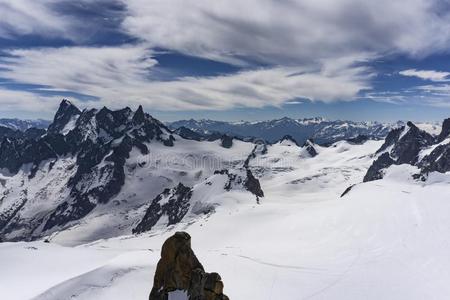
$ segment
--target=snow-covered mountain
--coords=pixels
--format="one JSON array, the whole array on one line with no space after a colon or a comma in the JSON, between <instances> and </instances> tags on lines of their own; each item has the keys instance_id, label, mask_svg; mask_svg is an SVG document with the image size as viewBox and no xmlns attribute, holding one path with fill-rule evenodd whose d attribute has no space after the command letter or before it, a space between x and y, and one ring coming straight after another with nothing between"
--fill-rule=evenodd
<instances>
[{"instance_id":1,"label":"snow-covered mountain","mask_svg":"<svg viewBox=\"0 0 450 300\"><path fill-rule=\"evenodd\" d=\"M223 136L211 141L200 141L185 139L169 130L164 124L144 113L141 106L135 113L129 108L113 111L106 108L81 111L68 101L64 100L46 134L36 139L20 137L4 137L0 145L1 192L0 205L0 236L2 240L31 240L63 231L78 231L81 239L87 241L129 233L141 220L148 209L159 217L152 226L146 225L148 230L156 224L172 224L172 218L181 219L188 211L192 214L200 214L203 210L199 208L205 203L209 211L215 206L214 201L200 194L210 189L219 194L218 190L238 190L249 194L249 201L256 203L256 198L263 196L258 190L259 184L243 163L255 145ZM192 190L192 197L185 197L168 208L152 199L163 198L167 190L177 186ZM176 211L170 207L183 205L184 210ZM160 209L156 212L152 205L161 205ZM168 217L168 223L164 223L163 216Z\"/></svg>"},{"instance_id":2,"label":"snow-covered mountain","mask_svg":"<svg viewBox=\"0 0 450 300\"><path fill-rule=\"evenodd\" d=\"M168 126L173 129L186 128L198 134L205 135L216 133L226 134L243 138L254 137L263 139L271 143L280 139L285 135L291 135L298 143L302 144L308 139L312 139L320 144L330 144L337 141L356 137L359 135L364 135L374 139L383 139L391 129L401 126L401 123L390 124L386 124L375 122L333 121L329 121L322 118L293 119L286 117L274 120L253 122L228 122L208 120L184 120L168 123Z\"/></svg>"},{"instance_id":3,"label":"snow-covered mountain","mask_svg":"<svg viewBox=\"0 0 450 300\"><path fill-rule=\"evenodd\" d=\"M418 168L414 178L420 178L425 181L429 174L435 172L444 173L450 171L450 118L443 121L441 133L437 136L432 135L426 131L421 129L411 122L408 122L405 126L392 130L386 138L385 142L376 152L377 158L369 169L364 179L365 182L382 178L386 169L393 165L409 164Z\"/></svg>"},{"instance_id":4,"label":"snow-covered mountain","mask_svg":"<svg viewBox=\"0 0 450 300\"><path fill-rule=\"evenodd\" d=\"M9 128L14 130L25 131L28 129L32 128L45 129L50 125L51 121L41 119L33 120L25 120L14 118L0 118L0 126Z\"/></svg>"},{"instance_id":5,"label":"snow-covered mountain","mask_svg":"<svg viewBox=\"0 0 450 300\"><path fill-rule=\"evenodd\" d=\"M107 109L81 111L67 101L63 101L48 132L38 138L4 137L0 146L0 253L0 291L10 300L36 299L47 300L76 299L144 299L148 297L163 241L177 231L188 231L196 254L209 269L219 272L225 285L224 292L234 300L259 299L445 299L449 293L450 270L448 234L450 227L449 210L450 176L449 159L450 119L445 120L441 130L425 131L411 122L389 132L385 140L375 140L362 136L338 141L326 146L309 139L302 143L287 133L269 145L258 140L245 141L222 134L200 138L185 130L174 132L139 108L136 112L127 108L115 111Z\"/></svg>"}]
</instances>

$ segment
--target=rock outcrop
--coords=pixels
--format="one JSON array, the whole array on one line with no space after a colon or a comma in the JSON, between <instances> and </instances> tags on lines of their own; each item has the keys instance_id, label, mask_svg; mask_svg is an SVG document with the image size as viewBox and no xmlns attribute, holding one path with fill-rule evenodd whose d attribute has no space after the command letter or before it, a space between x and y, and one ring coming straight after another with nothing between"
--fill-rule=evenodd
<instances>
[{"instance_id":1,"label":"rock outcrop","mask_svg":"<svg viewBox=\"0 0 450 300\"><path fill-rule=\"evenodd\" d=\"M302 148L304 148L308 154L312 157L314 157L318 155L317 151L314 146L314 141L312 139L308 139L304 144Z\"/></svg>"},{"instance_id":2,"label":"rock outcrop","mask_svg":"<svg viewBox=\"0 0 450 300\"><path fill-rule=\"evenodd\" d=\"M449 138L450 132L450 117L443 122L441 133L436 137L420 129L412 123L408 122L406 127L402 127L392 130L387 136L384 143L376 153L379 155L368 170L364 178L364 182L375 180L382 179L384 175L385 169L393 165L409 164L417 167L421 170L419 174L414 174L413 177L417 179L426 180L429 173L434 172L447 173L450 169L450 142Z\"/></svg>"},{"instance_id":3,"label":"rock outcrop","mask_svg":"<svg viewBox=\"0 0 450 300\"><path fill-rule=\"evenodd\" d=\"M358 136L347 139L346 141L351 144L356 145L361 145L365 143L365 142L369 140L369 137L365 135L358 135Z\"/></svg>"},{"instance_id":4,"label":"rock outcrop","mask_svg":"<svg viewBox=\"0 0 450 300\"><path fill-rule=\"evenodd\" d=\"M161 250L161 258L158 262L154 278L154 283L148 300L167 300L178 294L178 299L201 300L230 300L227 296L223 294L223 283L219 274L205 272L204 268L194 253L191 247L191 238L189 234L185 232L177 232L165 241Z\"/></svg>"},{"instance_id":5,"label":"rock outcrop","mask_svg":"<svg viewBox=\"0 0 450 300\"><path fill-rule=\"evenodd\" d=\"M443 121L442 128L441 132L438 137L438 142L442 142L444 140L448 137L450 136L450 118L448 118Z\"/></svg>"},{"instance_id":6,"label":"rock outcrop","mask_svg":"<svg viewBox=\"0 0 450 300\"><path fill-rule=\"evenodd\" d=\"M435 138L428 133L420 129L411 122L408 122L406 126L395 129L390 132L386 138L384 143L376 153L381 155L372 164L364 178L364 182L381 179L383 176L384 169L392 165L410 164L415 166L419 161L419 155L420 151L430 146L435 142Z\"/></svg>"},{"instance_id":7,"label":"rock outcrop","mask_svg":"<svg viewBox=\"0 0 450 300\"><path fill-rule=\"evenodd\" d=\"M221 138L221 145L223 148L227 148L227 149L232 147L233 143L233 139L232 137L227 135L223 135Z\"/></svg>"},{"instance_id":8,"label":"rock outcrop","mask_svg":"<svg viewBox=\"0 0 450 300\"><path fill-rule=\"evenodd\" d=\"M190 204L190 200L192 196L192 189L183 185L181 182L177 186L171 189L166 189L153 200L144 217L132 232L135 233L140 233L151 230L153 226L157 224L157 223L163 215L166 215L168 219L168 226L180 222L189 210Z\"/></svg>"}]
</instances>

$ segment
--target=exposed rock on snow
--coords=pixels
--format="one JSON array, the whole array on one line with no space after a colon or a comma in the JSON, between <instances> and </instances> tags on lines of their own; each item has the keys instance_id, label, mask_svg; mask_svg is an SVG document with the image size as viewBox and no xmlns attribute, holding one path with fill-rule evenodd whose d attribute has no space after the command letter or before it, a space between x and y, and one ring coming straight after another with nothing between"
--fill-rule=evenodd
<instances>
[{"instance_id":1,"label":"exposed rock on snow","mask_svg":"<svg viewBox=\"0 0 450 300\"><path fill-rule=\"evenodd\" d=\"M153 226L157 224L160 219L163 215L167 216L168 220L167 226L180 222L187 213L190 205L190 200L192 196L192 189L183 185L181 182L174 188L170 189L166 189L151 202L150 206L147 210L144 217L134 230L133 228L133 233L139 233L151 230Z\"/></svg>"},{"instance_id":2,"label":"exposed rock on snow","mask_svg":"<svg viewBox=\"0 0 450 300\"><path fill-rule=\"evenodd\" d=\"M192 188L187 187L180 183L175 187L170 189L166 189L154 199L151 202L143 218L133 230L133 233L140 233L151 230L154 226L159 225L168 226L179 223L183 219L200 215L207 215L215 211L215 207L219 205L212 199L211 195L219 195L227 191L236 190L247 190L256 196L256 200L259 204L259 198L264 197L264 193L260 185L259 180L255 178L249 169L232 171L226 170L216 171L214 175L208 178L203 182L196 185Z\"/></svg>"},{"instance_id":3,"label":"exposed rock on snow","mask_svg":"<svg viewBox=\"0 0 450 300\"><path fill-rule=\"evenodd\" d=\"M94 109L81 111L67 100L63 100L47 133L38 131L28 133L32 138L24 138L23 134L16 137L3 138L0 144L0 170L2 175L7 175L2 188L3 195L0 202L0 235L10 235L12 239L38 237L57 227L64 227L70 222L84 218L99 204L106 204L122 190L127 172L125 164L130 157L130 153L136 148L135 155L147 155L149 151L148 143L162 144L165 148L174 146L175 139L168 128L159 121L144 113L141 106L134 112L129 108L113 111L105 107L98 111ZM50 179L37 178L33 180L38 172ZM50 190L51 182L60 184ZM46 199L49 194L54 195L57 199ZM46 201L48 205L40 204L39 201ZM61 181L59 175L68 180ZM28 194L31 190L35 190L33 194ZM33 211L32 207L36 207L37 211Z\"/></svg>"},{"instance_id":4,"label":"exposed rock on snow","mask_svg":"<svg viewBox=\"0 0 450 300\"><path fill-rule=\"evenodd\" d=\"M314 144L313 140L309 139L305 142L305 143L302 148L306 150L306 151L311 157L315 157L318 154L314 146Z\"/></svg>"},{"instance_id":5,"label":"exposed rock on snow","mask_svg":"<svg viewBox=\"0 0 450 300\"><path fill-rule=\"evenodd\" d=\"M441 132L438 137L433 136L427 132L420 129L411 122L407 122L407 126L392 130L388 135L384 143L376 154L381 154L373 163L367 172L364 178L365 182L383 178L385 169L392 165L410 164L409 165L420 167L420 174L416 174L412 177L425 180L428 174L434 171L444 173L450 170L450 140L448 136L450 132L450 119L446 119L443 123Z\"/></svg>"},{"instance_id":6,"label":"exposed rock on snow","mask_svg":"<svg viewBox=\"0 0 450 300\"><path fill-rule=\"evenodd\" d=\"M77 119L76 118L81 114L81 111L69 101L64 99L61 103L59 108L54 118L53 123L49 125L48 130L51 133L61 133L69 123L70 122Z\"/></svg>"},{"instance_id":7,"label":"exposed rock on snow","mask_svg":"<svg viewBox=\"0 0 450 300\"><path fill-rule=\"evenodd\" d=\"M448 137L450 136L450 118L444 119L441 132L438 137L438 142L442 142L444 140Z\"/></svg>"},{"instance_id":8,"label":"exposed rock on snow","mask_svg":"<svg viewBox=\"0 0 450 300\"><path fill-rule=\"evenodd\" d=\"M221 138L221 146L225 148L231 148L233 144L233 138L227 135L223 135Z\"/></svg>"},{"instance_id":9,"label":"exposed rock on snow","mask_svg":"<svg viewBox=\"0 0 450 300\"><path fill-rule=\"evenodd\" d=\"M347 143L348 142L352 144L358 145L362 144L368 140L369 140L369 137L365 135L359 135L353 138L347 139Z\"/></svg>"},{"instance_id":10,"label":"exposed rock on snow","mask_svg":"<svg viewBox=\"0 0 450 300\"><path fill-rule=\"evenodd\" d=\"M191 238L189 234L185 232L176 232L173 236L169 237L164 243L161 252L161 258L158 262L154 278L154 283L150 295L149 300L164 300L171 299L177 294L179 298L175 299L208 300L228 300L227 296L223 294L223 285L220 275L216 273L206 273L202 265L197 258L191 247Z\"/></svg>"},{"instance_id":11,"label":"exposed rock on snow","mask_svg":"<svg viewBox=\"0 0 450 300\"><path fill-rule=\"evenodd\" d=\"M420 151L426 147L431 145L436 139L430 134L420 129L411 122L408 122L406 126L392 130L388 135L384 143L377 152L380 156L376 159L368 171L364 178L364 182L380 179L383 177L383 169L384 169L394 164L400 165L401 164L409 164L414 165L418 162Z\"/></svg>"},{"instance_id":12,"label":"exposed rock on snow","mask_svg":"<svg viewBox=\"0 0 450 300\"><path fill-rule=\"evenodd\" d=\"M294 145L299 146L298 142L290 135L284 135L281 139L276 142L277 143L283 145L289 146Z\"/></svg>"}]
</instances>

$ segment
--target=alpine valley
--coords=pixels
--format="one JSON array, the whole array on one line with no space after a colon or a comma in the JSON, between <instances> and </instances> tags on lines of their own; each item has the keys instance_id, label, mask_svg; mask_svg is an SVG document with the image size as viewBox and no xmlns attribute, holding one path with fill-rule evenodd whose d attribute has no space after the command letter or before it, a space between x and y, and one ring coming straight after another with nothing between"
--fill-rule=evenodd
<instances>
[{"instance_id":1,"label":"alpine valley","mask_svg":"<svg viewBox=\"0 0 450 300\"><path fill-rule=\"evenodd\" d=\"M53 121L48 127L0 127L0 294L2 299L14 300L33 299L147 299L163 242L177 231L187 231L192 238L192 247L200 261L208 268L219 273L225 285L224 291L232 300L311 299L445 299L450 293L450 236L450 118L438 124L403 122L388 124L369 122L329 121L318 118L296 120L287 118L261 122L180 121L164 124L143 111L142 106L136 110L82 109L63 99Z\"/></svg>"}]
</instances>

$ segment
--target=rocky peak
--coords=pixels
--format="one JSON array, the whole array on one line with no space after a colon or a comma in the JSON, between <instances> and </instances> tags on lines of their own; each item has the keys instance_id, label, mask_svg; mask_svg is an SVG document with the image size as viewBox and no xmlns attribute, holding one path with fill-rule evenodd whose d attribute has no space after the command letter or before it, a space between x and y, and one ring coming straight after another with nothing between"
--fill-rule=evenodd
<instances>
[{"instance_id":1,"label":"rocky peak","mask_svg":"<svg viewBox=\"0 0 450 300\"><path fill-rule=\"evenodd\" d=\"M450 136L450 118L448 118L443 121L442 128L441 132L438 137L438 142L440 142L444 140L445 139Z\"/></svg>"},{"instance_id":2,"label":"rocky peak","mask_svg":"<svg viewBox=\"0 0 450 300\"><path fill-rule=\"evenodd\" d=\"M313 157L317 156L318 153L317 152L315 148L315 145L312 139L308 139L304 144L302 148L305 149L310 156Z\"/></svg>"},{"instance_id":3,"label":"rocky peak","mask_svg":"<svg viewBox=\"0 0 450 300\"><path fill-rule=\"evenodd\" d=\"M224 148L231 148L233 144L233 137L226 135L222 135L221 140L221 146Z\"/></svg>"},{"instance_id":4,"label":"rocky peak","mask_svg":"<svg viewBox=\"0 0 450 300\"><path fill-rule=\"evenodd\" d=\"M416 164L420 150L427 146L431 145L435 141L434 137L430 134L420 129L411 122L407 122L407 127L400 135L391 152L391 157L399 164L407 163L412 164Z\"/></svg>"},{"instance_id":5,"label":"rocky peak","mask_svg":"<svg viewBox=\"0 0 450 300\"><path fill-rule=\"evenodd\" d=\"M284 135L278 142L279 144L283 144L288 145L292 144L292 143L298 146L298 144L296 140L290 135Z\"/></svg>"},{"instance_id":6,"label":"rocky peak","mask_svg":"<svg viewBox=\"0 0 450 300\"><path fill-rule=\"evenodd\" d=\"M149 300L183 299L203 300L230 300L227 296L223 294L224 285L219 274L215 273L207 273L195 254L191 247L191 238L189 234L185 232L176 232L173 236L169 237L164 243L161 250L161 257L157 265L154 280L153 287L150 293Z\"/></svg>"},{"instance_id":7,"label":"rocky peak","mask_svg":"<svg viewBox=\"0 0 450 300\"><path fill-rule=\"evenodd\" d=\"M407 122L406 126L395 129L390 132L386 138L385 142L377 152L377 154L381 154L372 164L364 178L364 182L383 178L383 170L394 164L396 165L405 164L416 165L422 168L422 172L439 171L450 169L450 165L447 161L446 155L448 155L444 145L436 147L430 154L419 162L419 153L423 150L436 144L436 139L430 134L423 130L419 129L416 125L411 122ZM437 159L442 159L439 163L435 163ZM441 134L445 134L444 128Z\"/></svg>"},{"instance_id":8,"label":"rocky peak","mask_svg":"<svg viewBox=\"0 0 450 300\"><path fill-rule=\"evenodd\" d=\"M145 113L144 113L142 105L139 105L138 109L136 111L133 116L132 121L133 119L133 123L138 124L142 124L145 120Z\"/></svg>"},{"instance_id":9,"label":"rocky peak","mask_svg":"<svg viewBox=\"0 0 450 300\"><path fill-rule=\"evenodd\" d=\"M55 115L53 122L49 126L48 131L51 133L58 133L63 130L66 125L71 121L71 119L76 117L80 115L81 111L74 105L69 101L65 99L63 99Z\"/></svg>"},{"instance_id":10,"label":"rocky peak","mask_svg":"<svg viewBox=\"0 0 450 300\"><path fill-rule=\"evenodd\" d=\"M181 182L177 186L171 189L167 188L152 201L143 218L141 221L132 232L135 233L140 233L151 230L161 218L164 215L168 216L168 226L180 222L187 213L190 206L190 200L192 196L192 189L183 185Z\"/></svg>"}]
</instances>

